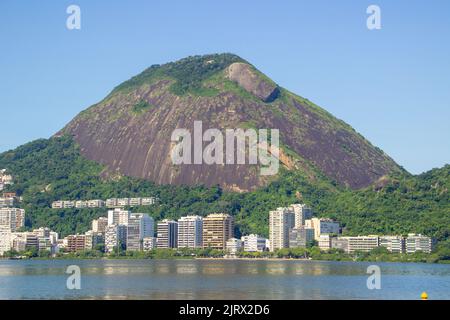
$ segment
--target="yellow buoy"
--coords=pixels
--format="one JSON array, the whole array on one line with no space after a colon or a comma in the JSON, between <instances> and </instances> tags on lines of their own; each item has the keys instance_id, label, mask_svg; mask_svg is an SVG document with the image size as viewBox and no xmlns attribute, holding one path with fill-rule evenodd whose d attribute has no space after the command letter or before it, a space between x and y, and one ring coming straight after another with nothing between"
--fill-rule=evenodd
<instances>
[{"instance_id":1,"label":"yellow buoy","mask_svg":"<svg viewBox=\"0 0 450 320\"><path fill-rule=\"evenodd\" d=\"M421 297L422 300L427 300L428 298L428 296L426 292L422 292Z\"/></svg>"}]
</instances>

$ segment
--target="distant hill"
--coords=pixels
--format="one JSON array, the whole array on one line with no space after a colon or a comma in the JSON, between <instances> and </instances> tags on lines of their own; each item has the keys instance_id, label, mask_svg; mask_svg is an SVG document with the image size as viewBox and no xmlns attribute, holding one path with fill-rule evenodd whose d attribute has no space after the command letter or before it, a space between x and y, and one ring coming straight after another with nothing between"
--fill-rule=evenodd
<instances>
[{"instance_id":1,"label":"distant hill","mask_svg":"<svg viewBox=\"0 0 450 320\"><path fill-rule=\"evenodd\" d=\"M280 87L248 62L232 53L190 57L162 65L155 65L115 88L105 99L83 111L56 135L70 134L80 146L81 154L89 159L105 165L105 175L117 173L132 177L145 179L160 184L221 186L224 190L239 191L251 191L268 184L274 177L261 176L254 165L173 165L169 157L174 144L170 141L172 131L177 128L186 128L192 132L194 121L202 121L204 130L211 128L222 130L231 128L280 129L281 161L290 171L300 171L309 176L312 183L320 173L341 185L356 189L367 187L385 175L404 172L391 158L379 149L373 146L350 126L311 102Z\"/></svg>"}]
</instances>

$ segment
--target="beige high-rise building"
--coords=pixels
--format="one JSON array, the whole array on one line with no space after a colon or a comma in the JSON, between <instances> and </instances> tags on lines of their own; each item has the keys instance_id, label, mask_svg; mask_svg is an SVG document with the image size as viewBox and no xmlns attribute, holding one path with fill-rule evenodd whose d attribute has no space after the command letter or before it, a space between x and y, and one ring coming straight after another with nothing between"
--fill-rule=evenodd
<instances>
[{"instance_id":1,"label":"beige high-rise building","mask_svg":"<svg viewBox=\"0 0 450 320\"><path fill-rule=\"evenodd\" d=\"M220 213L215 213L209 215L203 219L203 247L206 248L210 247L216 249L224 250L226 247L226 243L229 239L234 237L234 218L228 214Z\"/></svg>"},{"instance_id":2,"label":"beige high-rise building","mask_svg":"<svg viewBox=\"0 0 450 320\"><path fill-rule=\"evenodd\" d=\"M318 241L321 235L328 234L335 234L335 235L339 234L340 228L339 222L330 219L320 218L313 218L311 219L305 220L305 226L309 228L313 228L314 230L314 238Z\"/></svg>"},{"instance_id":3,"label":"beige high-rise building","mask_svg":"<svg viewBox=\"0 0 450 320\"><path fill-rule=\"evenodd\" d=\"M269 233L270 247L270 251L274 251L283 248L289 248L289 232L294 226L295 218L294 211L288 208L281 207L269 212Z\"/></svg>"}]
</instances>

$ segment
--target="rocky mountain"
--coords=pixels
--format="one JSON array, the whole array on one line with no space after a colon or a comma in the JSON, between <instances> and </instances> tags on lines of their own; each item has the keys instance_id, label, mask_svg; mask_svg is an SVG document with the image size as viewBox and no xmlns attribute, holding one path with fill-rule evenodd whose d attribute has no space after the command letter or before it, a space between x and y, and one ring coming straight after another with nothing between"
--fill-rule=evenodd
<instances>
[{"instance_id":1,"label":"rocky mountain","mask_svg":"<svg viewBox=\"0 0 450 320\"><path fill-rule=\"evenodd\" d=\"M81 112L56 135L70 134L79 145L83 156L106 166L103 175L122 175L150 180L158 184L221 186L224 190L249 191L265 185L277 177L261 176L257 165L211 165L207 164L173 165L170 155L174 145L170 134L179 127L193 131L195 121L203 121L203 130L214 128L224 131L231 128L280 129L280 161L285 169L303 171L312 181L322 174L342 185L357 190L378 181L382 176L403 171L389 156L371 144L351 127L311 102L282 88L242 58L231 54L214 54L202 56L196 56L161 65L154 65L117 87L102 101Z\"/></svg>"}]
</instances>

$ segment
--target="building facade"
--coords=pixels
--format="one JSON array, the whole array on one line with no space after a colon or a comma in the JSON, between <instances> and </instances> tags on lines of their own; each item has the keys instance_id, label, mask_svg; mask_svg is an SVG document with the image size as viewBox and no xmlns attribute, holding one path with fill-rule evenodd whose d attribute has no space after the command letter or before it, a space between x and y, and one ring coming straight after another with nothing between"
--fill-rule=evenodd
<instances>
[{"instance_id":1,"label":"building facade","mask_svg":"<svg viewBox=\"0 0 450 320\"><path fill-rule=\"evenodd\" d=\"M241 251L242 251L243 247L241 239L231 238L226 241L226 250L228 254L234 255Z\"/></svg>"},{"instance_id":2,"label":"building facade","mask_svg":"<svg viewBox=\"0 0 450 320\"><path fill-rule=\"evenodd\" d=\"M201 248L203 245L203 235L202 237L203 229L203 218L199 216L195 215L193 216L189 216L181 217L178 221L178 248Z\"/></svg>"},{"instance_id":3,"label":"building facade","mask_svg":"<svg viewBox=\"0 0 450 320\"><path fill-rule=\"evenodd\" d=\"M174 248L177 246L178 238L178 223L173 220L164 219L157 224L157 248Z\"/></svg>"},{"instance_id":4,"label":"building facade","mask_svg":"<svg viewBox=\"0 0 450 320\"><path fill-rule=\"evenodd\" d=\"M300 247L304 248L313 243L314 239L314 229L306 227L307 226L299 226L301 227L297 228L290 229L289 234L289 248L295 248Z\"/></svg>"},{"instance_id":5,"label":"building facade","mask_svg":"<svg viewBox=\"0 0 450 320\"><path fill-rule=\"evenodd\" d=\"M124 210L120 208L115 208L112 210L108 210L108 225L114 225L112 224L119 225L125 225L125 227L128 223L128 220L130 215L130 211L128 210Z\"/></svg>"},{"instance_id":6,"label":"building facade","mask_svg":"<svg viewBox=\"0 0 450 320\"><path fill-rule=\"evenodd\" d=\"M126 244L127 250L135 251L139 251L143 249L143 239L146 237L152 237L154 233L154 228L153 219L147 215L149 214L135 213L130 215L128 222L127 229L127 239Z\"/></svg>"},{"instance_id":7,"label":"building facade","mask_svg":"<svg viewBox=\"0 0 450 320\"><path fill-rule=\"evenodd\" d=\"M320 235L327 234L333 234L338 235L340 232L340 227L339 222L330 219L318 218L314 218L306 220L305 221L305 225L309 228L313 228L314 230L314 236L315 240L319 240Z\"/></svg>"},{"instance_id":8,"label":"building facade","mask_svg":"<svg viewBox=\"0 0 450 320\"><path fill-rule=\"evenodd\" d=\"M313 218L312 217L312 209L306 205L304 204L293 204L289 207L294 213L294 227L296 228L300 228L300 227L305 225L305 220Z\"/></svg>"},{"instance_id":9,"label":"building facade","mask_svg":"<svg viewBox=\"0 0 450 320\"><path fill-rule=\"evenodd\" d=\"M234 237L234 218L228 214L222 213L215 213L209 215L203 219L203 247L208 249L208 247L221 250L225 250L227 240Z\"/></svg>"},{"instance_id":10,"label":"building facade","mask_svg":"<svg viewBox=\"0 0 450 320\"><path fill-rule=\"evenodd\" d=\"M383 247L387 248L388 251L394 253L404 253L405 251L405 241L404 237L400 236L380 236L379 239L379 245Z\"/></svg>"},{"instance_id":11,"label":"building facade","mask_svg":"<svg viewBox=\"0 0 450 320\"><path fill-rule=\"evenodd\" d=\"M243 250L247 252L261 252L266 250L266 247L267 239L263 237L256 234L251 234L249 235L240 237L243 244Z\"/></svg>"},{"instance_id":12,"label":"building facade","mask_svg":"<svg viewBox=\"0 0 450 320\"><path fill-rule=\"evenodd\" d=\"M280 207L273 211L269 211L269 233L270 247L270 251L274 251L283 248L289 248L289 233L291 229L295 226L295 220L294 211L287 208Z\"/></svg>"},{"instance_id":13,"label":"building facade","mask_svg":"<svg viewBox=\"0 0 450 320\"><path fill-rule=\"evenodd\" d=\"M430 253L433 249L434 244L432 238L418 234L408 234L408 236L406 239L406 253L412 253L419 252Z\"/></svg>"}]
</instances>

